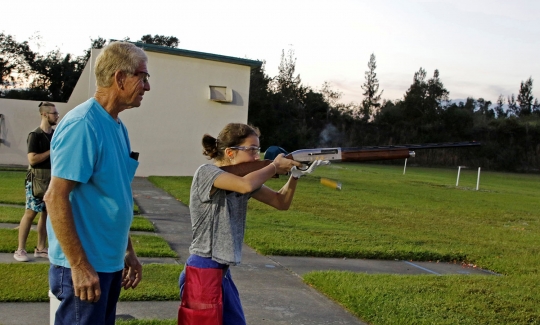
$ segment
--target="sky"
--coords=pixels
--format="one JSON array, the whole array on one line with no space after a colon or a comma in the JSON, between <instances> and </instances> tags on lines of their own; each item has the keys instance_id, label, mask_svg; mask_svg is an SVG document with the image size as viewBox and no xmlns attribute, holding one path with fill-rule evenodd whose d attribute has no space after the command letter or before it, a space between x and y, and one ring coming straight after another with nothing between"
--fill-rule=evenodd
<instances>
[{"instance_id":1,"label":"sky","mask_svg":"<svg viewBox=\"0 0 540 325\"><path fill-rule=\"evenodd\" d=\"M368 61L372 52L376 57L376 72L383 98L389 100L402 99L413 80L414 74L421 68L426 70L429 79L438 68L441 80L453 100L463 100L468 97L483 98L495 103L499 95L507 97L513 94L517 96L521 81L540 77L540 0L427 0L423 1L409 0L326 0L274 0L270 1L248 0L202 0L198 1L168 0L141 1L93 0L88 2L68 0L25 0L3 5L0 32L14 36L18 42L29 41L33 50L44 53L57 48L62 52L80 55L90 46L90 40L95 38L139 40L145 34L175 36L180 40L179 48L222 55L264 61L266 73L272 78L277 75L282 52L294 51L296 70L305 86L320 90L325 81L331 84L332 90L342 92L342 103L361 102L363 98L361 86L365 81ZM533 95L540 99L540 79L533 83Z\"/></svg>"}]
</instances>

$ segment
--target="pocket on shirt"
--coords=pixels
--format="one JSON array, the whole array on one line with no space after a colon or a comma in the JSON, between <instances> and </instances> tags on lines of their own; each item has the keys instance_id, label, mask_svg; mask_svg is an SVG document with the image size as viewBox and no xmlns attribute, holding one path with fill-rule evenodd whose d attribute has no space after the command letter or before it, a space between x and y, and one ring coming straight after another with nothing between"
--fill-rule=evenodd
<instances>
[{"instance_id":1,"label":"pocket on shirt","mask_svg":"<svg viewBox=\"0 0 540 325\"><path fill-rule=\"evenodd\" d=\"M130 178L130 182L133 181L134 176L139 165L139 162L132 158L129 158L127 169L129 180Z\"/></svg>"}]
</instances>

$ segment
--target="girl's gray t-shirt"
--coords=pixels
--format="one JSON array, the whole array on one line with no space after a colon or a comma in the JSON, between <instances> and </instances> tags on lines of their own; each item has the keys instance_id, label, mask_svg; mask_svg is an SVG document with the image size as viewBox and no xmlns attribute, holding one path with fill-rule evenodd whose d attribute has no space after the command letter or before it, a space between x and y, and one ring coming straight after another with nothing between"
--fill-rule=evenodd
<instances>
[{"instance_id":1,"label":"girl's gray t-shirt","mask_svg":"<svg viewBox=\"0 0 540 325\"><path fill-rule=\"evenodd\" d=\"M199 167L195 173L193 178L190 195L190 211L192 224L193 240L189 250L190 254L194 254L203 257L210 257L215 261L222 264L235 265L241 262L242 245L245 231L247 206L249 199L253 193L243 194L218 189L210 195L215 179L225 171L214 165L206 164Z\"/></svg>"}]
</instances>

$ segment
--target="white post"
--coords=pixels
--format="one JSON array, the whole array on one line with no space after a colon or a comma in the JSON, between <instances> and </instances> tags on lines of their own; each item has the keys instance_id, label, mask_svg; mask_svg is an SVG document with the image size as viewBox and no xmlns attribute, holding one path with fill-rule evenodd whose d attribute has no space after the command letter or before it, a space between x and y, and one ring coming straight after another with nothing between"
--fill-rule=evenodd
<instances>
[{"instance_id":1,"label":"white post","mask_svg":"<svg viewBox=\"0 0 540 325\"><path fill-rule=\"evenodd\" d=\"M403 175L405 175L407 162L407 158L406 157L405 161L403 173Z\"/></svg>"},{"instance_id":2,"label":"white post","mask_svg":"<svg viewBox=\"0 0 540 325\"><path fill-rule=\"evenodd\" d=\"M478 170L477 183L476 189L478 192L479 187L479 183L480 179L481 168L479 166Z\"/></svg>"},{"instance_id":3,"label":"white post","mask_svg":"<svg viewBox=\"0 0 540 325\"><path fill-rule=\"evenodd\" d=\"M55 321L55 314L60 304L60 302L53 293L49 290L48 294L49 296L50 302L50 306L49 311L50 315L49 319L50 321L50 325L54 325Z\"/></svg>"},{"instance_id":4,"label":"white post","mask_svg":"<svg viewBox=\"0 0 540 325\"><path fill-rule=\"evenodd\" d=\"M456 187L458 186L459 182L460 175L460 171L462 166L458 166L458 172L457 176Z\"/></svg>"}]
</instances>

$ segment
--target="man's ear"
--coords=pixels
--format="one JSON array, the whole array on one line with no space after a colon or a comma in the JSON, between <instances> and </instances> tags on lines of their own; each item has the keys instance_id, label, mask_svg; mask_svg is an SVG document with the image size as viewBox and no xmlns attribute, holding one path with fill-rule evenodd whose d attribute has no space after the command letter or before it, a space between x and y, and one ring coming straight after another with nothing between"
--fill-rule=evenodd
<instances>
[{"instance_id":1,"label":"man's ear","mask_svg":"<svg viewBox=\"0 0 540 325\"><path fill-rule=\"evenodd\" d=\"M114 80L118 88L123 89L125 80L127 76L127 75L125 72L121 71L116 71L114 75Z\"/></svg>"}]
</instances>

